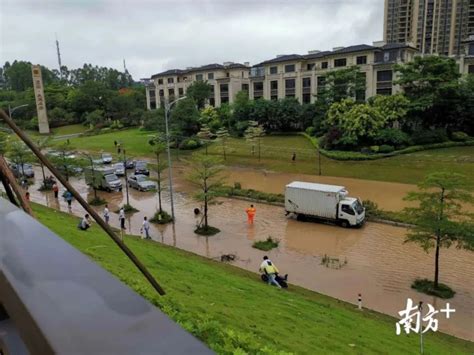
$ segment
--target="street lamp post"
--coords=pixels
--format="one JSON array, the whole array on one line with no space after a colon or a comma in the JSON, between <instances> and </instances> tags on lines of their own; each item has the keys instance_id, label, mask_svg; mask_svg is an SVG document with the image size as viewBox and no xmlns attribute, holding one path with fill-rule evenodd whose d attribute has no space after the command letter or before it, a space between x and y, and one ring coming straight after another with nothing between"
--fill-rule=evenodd
<instances>
[{"instance_id":1,"label":"street lamp post","mask_svg":"<svg viewBox=\"0 0 474 355\"><path fill-rule=\"evenodd\" d=\"M13 108L10 107L10 105L8 106L9 116L11 118L14 111L16 111L16 110L21 108L26 107L29 105L27 104L23 104L25 105L20 105Z\"/></svg>"},{"instance_id":2,"label":"street lamp post","mask_svg":"<svg viewBox=\"0 0 474 355\"><path fill-rule=\"evenodd\" d=\"M185 99L187 96L183 96L174 101L170 103L165 103L165 121L166 139L167 149L168 165L169 189L170 193L171 211L172 218L173 224L175 220L174 205L173 197L172 174L171 160L170 147L170 137L169 132L168 117L172 106L179 101Z\"/></svg>"}]
</instances>

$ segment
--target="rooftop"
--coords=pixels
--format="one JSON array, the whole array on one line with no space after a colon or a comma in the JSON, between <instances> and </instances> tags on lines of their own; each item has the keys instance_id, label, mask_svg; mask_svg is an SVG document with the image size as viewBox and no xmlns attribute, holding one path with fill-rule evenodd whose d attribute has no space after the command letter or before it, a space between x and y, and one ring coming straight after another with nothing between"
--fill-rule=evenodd
<instances>
[{"instance_id":1,"label":"rooftop","mask_svg":"<svg viewBox=\"0 0 474 355\"><path fill-rule=\"evenodd\" d=\"M239 63L235 63L231 62L232 63L225 63L224 65L215 63L203 65L203 66L189 68L184 70L180 69L171 69L152 75L151 78L152 79L159 77L173 75L182 75L200 71L217 70L236 69L243 68L248 69L249 67L243 64Z\"/></svg>"}]
</instances>

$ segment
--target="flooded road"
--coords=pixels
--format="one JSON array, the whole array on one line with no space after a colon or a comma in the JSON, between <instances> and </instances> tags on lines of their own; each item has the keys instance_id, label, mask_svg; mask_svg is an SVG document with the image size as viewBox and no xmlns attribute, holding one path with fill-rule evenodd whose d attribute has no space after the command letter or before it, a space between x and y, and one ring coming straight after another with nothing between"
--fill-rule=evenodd
<instances>
[{"instance_id":1,"label":"flooded road","mask_svg":"<svg viewBox=\"0 0 474 355\"><path fill-rule=\"evenodd\" d=\"M266 205L256 205L257 211L255 223L252 227L246 224L245 208L249 205L246 201L222 199L219 204L210 207L209 223L221 229L220 233L211 237L202 237L193 233L196 222L193 209L201 206L189 197L190 185L180 178L183 174L177 169L178 180L176 186L175 206L177 221L176 225L152 226L151 236L154 240L218 260L222 254L235 254L238 258L232 264L257 273L263 255L268 255L283 273L288 273L291 283L353 303L357 303L357 295L361 292L364 306L397 317L397 312L405 308L407 296L416 301L430 303L438 309L444 307L446 302L414 291L409 287L416 277L432 279L434 267L434 253L427 254L416 245L403 243L406 229L371 222L359 229L344 229L336 226L298 221L284 217L284 208ZM440 267L440 281L452 287L458 293L448 302L456 311L449 320L443 317L438 317L440 330L470 340L474 340L474 259L472 253L452 248L441 250ZM140 234L140 228L144 215L151 217L158 206L156 193L138 191L130 189L130 203L140 211L127 218L128 233ZM37 191L40 177L34 186L30 187L31 200L67 212L67 207L64 199L55 200L50 192L44 193ZM281 245L276 249L266 252L252 248L253 241L265 239L269 236L279 239ZM99 192L100 196L108 200L110 210L114 211L125 202L124 193L113 193ZM80 179L70 179L83 197L93 198L87 186ZM323 266L322 261L325 256L340 260L336 263L341 268ZM79 217L85 213L75 200L71 212ZM118 215L112 212L111 224L118 228ZM169 196L164 192L164 208L169 211ZM258 187L246 184L241 175L235 175L244 187ZM342 184L351 190L348 183ZM387 191L387 196L391 196L392 191ZM255 184L262 183L255 179ZM95 209L101 211L103 206Z\"/></svg>"},{"instance_id":2,"label":"flooded road","mask_svg":"<svg viewBox=\"0 0 474 355\"><path fill-rule=\"evenodd\" d=\"M370 200L376 202L381 209L392 211L399 211L410 204L402 199L408 192L416 190L416 186L407 184L366 180L338 177L272 172L260 170L233 167L226 170L227 175L226 180L228 184L232 186L236 182L240 182L243 189L252 189L269 193L283 194L286 185L293 181L303 181L344 186L349 191L349 195L353 197L358 197L362 200Z\"/></svg>"}]
</instances>

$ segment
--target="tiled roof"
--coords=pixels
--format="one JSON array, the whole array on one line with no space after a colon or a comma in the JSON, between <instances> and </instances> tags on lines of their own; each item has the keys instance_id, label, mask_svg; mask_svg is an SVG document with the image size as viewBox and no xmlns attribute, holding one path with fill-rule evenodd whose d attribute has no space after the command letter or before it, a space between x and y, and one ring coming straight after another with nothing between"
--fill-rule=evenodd
<instances>
[{"instance_id":1,"label":"tiled roof","mask_svg":"<svg viewBox=\"0 0 474 355\"><path fill-rule=\"evenodd\" d=\"M306 59L315 59L323 57L328 55L331 54L331 51L321 51L321 52L309 54L302 56Z\"/></svg>"},{"instance_id":2,"label":"tiled roof","mask_svg":"<svg viewBox=\"0 0 474 355\"><path fill-rule=\"evenodd\" d=\"M211 70L237 69L238 68L250 68L244 64L238 63L231 63L227 65L223 65L215 63L212 64L209 64L198 67L195 67L183 70L179 69L173 69L167 70L163 72L152 75L151 79L158 77L173 75L181 75L190 73L195 72Z\"/></svg>"},{"instance_id":3,"label":"tiled roof","mask_svg":"<svg viewBox=\"0 0 474 355\"><path fill-rule=\"evenodd\" d=\"M361 51L372 50L376 48L372 46L364 44L360 44L362 45L355 45L342 48L341 49L330 52L330 54L339 54L356 52Z\"/></svg>"},{"instance_id":4,"label":"tiled roof","mask_svg":"<svg viewBox=\"0 0 474 355\"><path fill-rule=\"evenodd\" d=\"M268 64L294 60L304 59L304 57L300 55L296 54L288 54L290 55L285 55L279 56L275 58L262 62L259 64L258 65Z\"/></svg>"}]
</instances>

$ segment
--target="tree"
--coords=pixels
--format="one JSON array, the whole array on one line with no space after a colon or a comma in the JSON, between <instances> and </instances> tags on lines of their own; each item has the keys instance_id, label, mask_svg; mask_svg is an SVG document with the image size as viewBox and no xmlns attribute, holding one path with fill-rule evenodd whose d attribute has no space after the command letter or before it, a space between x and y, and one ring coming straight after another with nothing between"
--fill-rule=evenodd
<instances>
[{"instance_id":1,"label":"tree","mask_svg":"<svg viewBox=\"0 0 474 355\"><path fill-rule=\"evenodd\" d=\"M85 123L90 126L95 127L99 124L103 123L104 121L104 111L99 109L96 109L96 110L89 112L85 114Z\"/></svg>"},{"instance_id":2,"label":"tree","mask_svg":"<svg viewBox=\"0 0 474 355\"><path fill-rule=\"evenodd\" d=\"M164 109L165 108L161 107L155 110L151 110L144 112L143 117L143 128L147 130L159 131L163 132L165 129Z\"/></svg>"},{"instance_id":3,"label":"tree","mask_svg":"<svg viewBox=\"0 0 474 355\"><path fill-rule=\"evenodd\" d=\"M7 153L8 149L9 139L9 135L4 132L0 131L0 156L4 156Z\"/></svg>"},{"instance_id":4,"label":"tree","mask_svg":"<svg viewBox=\"0 0 474 355\"><path fill-rule=\"evenodd\" d=\"M389 124L396 123L403 123L402 121L405 117L407 113L409 102L407 98L402 94L390 95L392 96L377 95L370 99L369 101L372 106L373 107L378 110L381 115L385 118L385 122Z\"/></svg>"},{"instance_id":5,"label":"tree","mask_svg":"<svg viewBox=\"0 0 474 355\"><path fill-rule=\"evenodd\" d=\"M67 181L69 181L70 176L76 175L74 167L78 166L83 165L81 161L72 156L70 152L73 148L66 142L56 147L56 153L51 155L51 153L49 157L53 164L58 168L60 172L64 174Z\"/></svg>"},{"instance_id":6,"label":"tree","mask_svg":"<svg viewBox=\"0 0 474 355\"><path fill-rule=\"evenodd\" d=\"M208 145L211 141L212 137L214 136L211 131L207 124L203 124L201 127L200 131L197 134L197 138L198 136L203 143L204 141L205 149L205 154L208 155Z\"/></svg>"},{"instance_id":7,"label":"tree","mask_svg":"<svg viewBox=\"0 0 474 355\"><path fill-rule=\"evenodd\" d=\"M204 224L203 228L197 227L196 232L204 234L214 234L218 232L217 228L210 227L208 223L208 206L215 201L215 200L219 195L219 189L223 183L223 179L221 175L223 170L220 165L220 161L217 157L198 155L192 160L192 170L188 177L189 181L199 189L195 195L196 199L204 203Z\"/></svg>"},{"instance_id":8,"label":"tree","mask_svg":"<svg viewBox=\"0 0 474 355\"><path fill-rule=\"evenodd\" d=\"M203 124L207 125L210 129L211 131L215 131L220 128L221 124L219 117L219 113L218 113L217 109L211 106L208 106L201 110L200 115L200 123Z\"/></svg>"},{"instance_id":9,"label":"tree","mask_svg":"<svg viewBox=\"0 0 474 355\"><path fill-rule=\"evenodd\" d=\"M248 121L250 115L252 103L249 99L249 95L247 91L239 91L236 95L234 102L232 105L232 123L234 126L237 122Z\"/></svg>"},{"instance_id":10,"label":"tree","mask_svg":"<svg viewBox=\"0 0 474 355\"><path fill-rule=\"evenodd\" d=\"M247 141L251 143L252 147L252 154L256 153L255 152L255 143L257 143L258 147L258 159L260 163L261 155L261 137L265 136L265 132L264 128L255 121L249 121L249 125L245 132L245 137Z\"/></svg>"},{"instance_id":11,"label":"tree","mask_svg":"<svg viewBox=\"0 0 474 355\"><path fill-rule=\"evenodd\" d=\"M182 135L189 137L195 134L199 131L199 111L197 110L195 101L191 98L187 98L178 102L175 106L171 113L169 118L171 126L178 129Z\"/></svg>"},{"instance_id":12,"label":"tree","mask_svg":"<svg viewBox=\"0 0 474 355\"><path fill-rule=\"evenodd\" d=\"M325 76L325 84L323 90L318 93L317 99L323 102L328 106L335 102L339 102L344 99L349 98L357 99L359 93L364 92L365 94L366 82L365 76L361 75L360 69L356 66L345 69L332 70Z\"/></svg>"},{"instance_id":13,"label":"tree","mask_svg":"<svg viewBox=\"0 0 474 355\"><path fill-rule=\"evenodd\" d=\"M34 158L33 155L27 146L23 142L17 141L11 144L8 150L8 156L11 161L16 164L20 171L22 176L24 175L24 164L28 163L33 162Z\"/></svg>"},{"instance_id":14,"label":"tree","mask_svg":"<svg viewBox=\"0 0 474 355\"><path fill-rule=\"evenodd\" d=\"M447 125L452 125L450 118L457 123L457 116L451 114L455 105L459 98L459 80L460 76L456 61L452 58L437 56L426 56L424 57L415 57L413 61L403 64L394 66L399 78L394 82L402 87L406 96L410 102L410 116L414 127L419 125L426 127L434 126L443 127Z\"/></svg>"},{"instance_id":15,"label":"tree","mask_svg":"<svg viewBox=\"0 0 474 355\"><path fill-rule=\"evenodd\" d=\"M448 248L453 244L460 248L474 250L474 227L471 213L466 212L466 205L474 203L474 199L471 193L472 189L467 180L466 176L460 174L447 172L437 172L427 176L423 182L419 184L419 192L410 192L405 199L411 201L416 201L419 205L415 207L406 208L405 212L413 225L410 230L405 241L419 244L427 252L435 247L435 269L433 286L436 290L439 285L439 260L440 248Z\"/></svg>"},{"instance_id":16,"label":"tree","mask_svg":"<svg viewBox=\"0 0 474 355\"><path fill-rule=\"evenodd\" d=\"M166 151L167 147L165 140L165 138L161 133L152 137L149 141L149 143L156 158L157 185L157 190L159 209L159 214L163 214L162 203L162 199L161 195L162 191L162 174L163 170L168 166L165 161L161 159L161 155Z\"/></svg>"},{"instance_id":17,"label":"tree","mask_svg":"<svg viewBox=\"0 0 474 355\"><path fill-rule=\"evenodd\" d=\"M212 93L212 86L206 81L195 81L186 89L186 97L193 99L196 103L199 110L205 107L206 102L210 97Z\"/></svg>"},{"instance_id":18,"label":"tree","mask_svg":"<svg viewBox=\"0 0 474 355\"><path fill-rule=\"evenodd\" d=\"M222 143L223 155L225 161L226 159L226 147L227 141L230 136L228 131L226 128L222 127L216 132L217 140Z\"/></svg>"}]
</instances>

